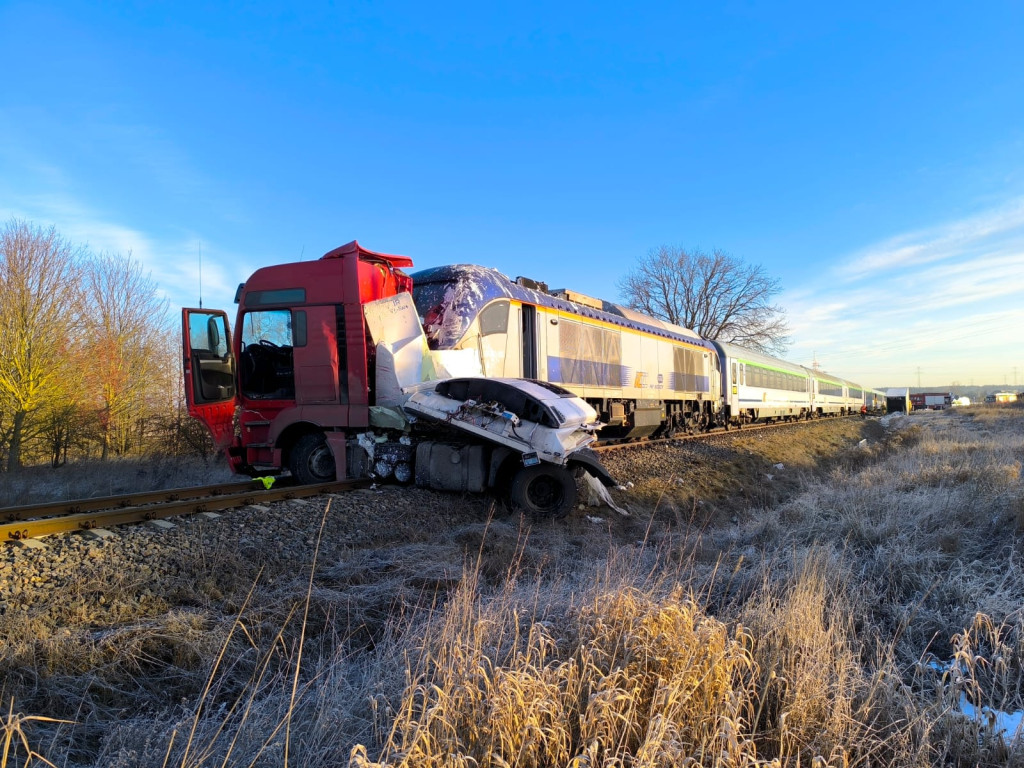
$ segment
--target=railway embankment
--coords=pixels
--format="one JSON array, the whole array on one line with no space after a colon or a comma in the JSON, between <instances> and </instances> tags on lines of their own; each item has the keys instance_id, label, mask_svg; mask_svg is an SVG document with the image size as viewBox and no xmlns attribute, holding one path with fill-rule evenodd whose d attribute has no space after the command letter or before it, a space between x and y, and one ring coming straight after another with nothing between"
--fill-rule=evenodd
<instances>
[{"instance_id":1,"label":"railway embankment","mask_svg":"<svg viewBox=\"0 0 1024 768\"><path fill-rule=\"evenodd\" d=\"M628 488L612 493L629 517L600 507L578 509L564 521L522 520L483 497L384 487L176 519L172 527L124 526L102 539L69 533L43 539L43 547L0 549L0 688L10 706L5 731L60 766L250 765L380 764L437 765L462 758L484 765L595 764L641 756L672 764L702 754L721 766L763 760L927 764L1005 764L1020 759L1019 745L962 705L1010 715L1019 708L1024 679L1024 573L1020 569L1024 412L982 409L905 417L829 420L768 431L727 433L704 441L623 449L602 458Z\"/></svg>"}]
</instances>

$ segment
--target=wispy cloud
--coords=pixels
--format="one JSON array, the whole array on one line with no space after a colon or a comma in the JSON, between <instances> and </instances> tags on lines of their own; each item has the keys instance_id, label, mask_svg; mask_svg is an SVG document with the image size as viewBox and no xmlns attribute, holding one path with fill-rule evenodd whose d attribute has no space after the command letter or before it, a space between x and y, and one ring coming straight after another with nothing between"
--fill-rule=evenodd
<instances>
[{"instance_id":1,"label":"wispy cloud","mask_svg":"<svg viewBox=\"0 0 1024 768\"><path fill-rule=\"evenodd\" d=\"M870 385L916 384L919 370L924 383L941 384L954 381L1001 384L1015 365L1024 376L1024 349L1020 331L1024 323L1024 199L1016 199L994 209L930 228L906 233L847 256L840 265L811 284L796 287L785 295L794 344L788 356L806 363L814 359L835 372Z\"/></svg>"},{"instance_id":2,"label":"wispy cloud","mask_svg":"<svg viewBox=\"0 0 1024 768\"><path fill-rule=\"evenodd\" d=\"M41 137L31 133L23 126L55 124L41 108L18 112L0 107L0 209L0 221L15 217L43 225L53 224L64 237L95 252L130 254L150 273L173 308L197 303L200 295L200 248L202 252L202 292L207 304L229 305L238 282L255 268L249 256L227 247L201 229L172 225L169 220L206 221L207 227L226 220L238 221L245 218L239 203L216 182L197 169L188 156L165 134L129 118L111 104ZM76 162L80 154L102 157L110 172L97 179L95 167ZM191 207L177 209L177 216L152 217L151 211L167 211L169 204L187 200ZM118 202L137 201L144 196L148 204L129 206L133 213L113 208ZM134 197L125 190L138 190Z\"/></svg>"},{"instance_id":3,"label":"wispy cloud","mask_svg":"<svg viewBox=\"0 0 1024 768\"><path fill-rule=\"evenodd\" d=\"M114 221L104 213L65 195L50 194L22 196L17 207L0 207L0 219L20 218L42 225L53 224L65 238L94 252L129 254L151 274L174 311L179 307L196 304L200 297L200 255L202 259L201 289L208 305L226 306L233 296L238 282L244 279L256 266L247 258L198 233L185 233L175 237L162 239L138 229Z\"/></svg>"},{"instance_id":4,"label":"wispy cloud","mask_svg":"<svg viewBox=\"0 0 1024 768\"><path fill-rule=\"evenodd\" d=\"M877 274L880 270L903 269L977 254L979 248L984 249L986 245L1005 237L1018 242L1024 242L1024 198L1017 198L998 208L931 228L902 234L852 255L840 270L840 274L855 278Z\"/></svg>"}]
</instances>

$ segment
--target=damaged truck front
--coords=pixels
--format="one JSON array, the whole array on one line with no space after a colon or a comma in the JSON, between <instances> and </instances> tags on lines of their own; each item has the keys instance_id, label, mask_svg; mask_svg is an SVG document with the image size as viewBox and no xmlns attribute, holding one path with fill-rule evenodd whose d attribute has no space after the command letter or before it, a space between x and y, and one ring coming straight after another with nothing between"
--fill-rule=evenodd
<instances>
[{"instance_id":1,"label":"damaged truck front","mask_svg":"<svg viewBox=\"0 0 1024 768\"><path fill-rule=\"evenodd\" d=\"M429 351L410 293L413 282L401 269L413 265L408 258L371 252L352 242L315 261L278 265L257 270L238 290L235 334L222 310L183 309L184 388L190 414L204 422L235 473L254 475L289 471L300 484L340 479L373 478L450 491L496 491L508 495L514 505L537 515L562 516L574 506L576 495L575 476L587 471L607 486L615 483L587 447L595 440L596 414L584 401L560 387L528 379L483 379L475 351Z\"/></svg>"}]
</instances>

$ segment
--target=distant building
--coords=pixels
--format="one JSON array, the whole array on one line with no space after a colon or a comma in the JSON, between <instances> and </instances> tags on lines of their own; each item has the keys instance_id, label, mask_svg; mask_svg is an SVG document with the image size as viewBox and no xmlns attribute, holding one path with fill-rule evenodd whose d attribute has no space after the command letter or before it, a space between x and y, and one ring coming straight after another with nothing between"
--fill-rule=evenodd
<instances>
[{"instance_id":1,"label":"distant building","mask_svg":"<svg viewBox=\"0 0 1024 768\"><path fill-rule=\"evenodd\" d=\"M898 410L905 413L910 413L912 408L909 388L891 388L886 391L886 406L888 414Z\"/></svg>"},{"instance_id":2,"label":"distant building","mask_svg":"<svg viewBox=\"0 0 1024 768\"><path fill-rule=\"evenodd\" d=\"M1017 392L997 392L994 394L990 394L985 398L985 402L1017 402Z\"/></svg>"}]
</instances>

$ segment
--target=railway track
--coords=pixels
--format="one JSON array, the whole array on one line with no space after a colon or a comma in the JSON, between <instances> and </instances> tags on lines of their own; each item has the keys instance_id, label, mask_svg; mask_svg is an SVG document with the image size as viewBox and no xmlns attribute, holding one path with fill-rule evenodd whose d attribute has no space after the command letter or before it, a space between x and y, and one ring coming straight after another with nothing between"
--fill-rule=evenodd
<instances>
[{"instance_id":1,"label":"railway track","mask_svg":"<svg viewBox=\"0 0 1024 768\"><path fill-rule=\"evenodd\" d=\"M38 504L0 509L0 542L18 542L64 532L84 531L178 516L218 511L267 502L308 497L326 493L350 490L365 485L367 481L347 481L310 485L278 485L269 489L261 488L256 480L243 482L129 494L115 496ZM746 434L760 430L812 424L813 420L751 425L738 429L616 443L596 444L592 449L599 452L646 447L722 436L726 434Z\"/></svg>"},{"instance_id":2,"label":"railway track","mask_svg":"<svg viewBox=\"0 0 1024 768\"><path fill-rule=\"evenodd\" d=\"M283 485L266 489L251 481L225 484L31 505L0 509L0 542L17 542L63 532L82 531L184 515L220 511L259 503L301 498L327 493L351 490L365 485L365 481L346 481L309 485Z\"/></svg>"}]
</instances>

